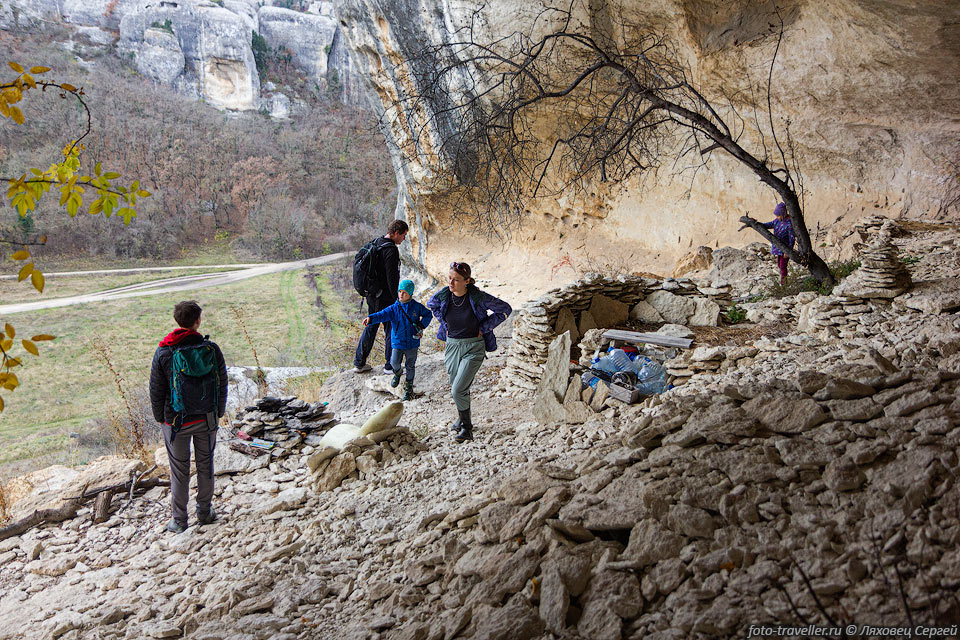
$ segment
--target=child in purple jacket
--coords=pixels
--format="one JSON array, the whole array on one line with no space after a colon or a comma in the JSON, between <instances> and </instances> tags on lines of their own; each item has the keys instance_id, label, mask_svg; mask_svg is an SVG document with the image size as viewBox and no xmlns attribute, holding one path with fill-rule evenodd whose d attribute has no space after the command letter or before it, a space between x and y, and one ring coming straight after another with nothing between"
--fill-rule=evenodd
<instances>
[{"instance_id":1,"label":"child in purple jacket","mask_svg":"<svg viewBox=\"0 0 960 640\"><path fill-rule=\"evenodd\" d=\"M774 212L775 220L767 223L762 223L763 227L770 229L772 228L774 236L784 244L792 249L795 242L795 236L791 221L788 216L786 206L783 202L776 204ZM780 274L780 282L781 286L786 283L787 275L787 267L789 260L777 246L771 244L771 254L777 257Z\"/></svg>"}]
</instances>

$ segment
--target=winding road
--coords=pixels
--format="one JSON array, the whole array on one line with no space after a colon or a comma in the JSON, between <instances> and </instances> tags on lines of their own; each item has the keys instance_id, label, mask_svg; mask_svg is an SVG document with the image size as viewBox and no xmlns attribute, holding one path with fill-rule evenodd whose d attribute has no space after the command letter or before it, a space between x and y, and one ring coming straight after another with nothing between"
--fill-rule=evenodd
<instances>
[{"instance_id":1,"label":"winding road","mask_svg":"<svg viewBox=\"0 0 960 640\"><path fill-rule=\"evenodd\" d=\"M148 282L125 286L100 292L5 305L0 305L0 315L4 315L60 307L97 302L228 285L242 280L272 273L301 269L312 266L332 263L352 255L346 252L343 252L294 262L235 265L207 265L191 267L172 267L174 269L192 269L240 267L232 271L164 278ZM45 274L49 276L84 275L114 275L128 273L169 270L171 267L156 267L76 272L68 272Z\"/></svg>"}]
</instances>

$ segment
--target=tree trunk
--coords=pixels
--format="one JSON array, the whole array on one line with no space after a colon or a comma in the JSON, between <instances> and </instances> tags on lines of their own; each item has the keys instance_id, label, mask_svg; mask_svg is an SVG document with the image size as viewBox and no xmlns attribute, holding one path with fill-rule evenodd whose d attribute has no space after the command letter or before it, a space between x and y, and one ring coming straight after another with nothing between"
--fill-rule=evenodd
<instances>
[{"instance_id":1,"label":"tree trunk","mask_svg":"<svg viewBox=\"0 0 960 640\"><path fill-rule=\"evenodd\" d=\"M10 524L4 527L0 528L0 541L20 534L39 524L46 523L61 522L73 518L76 514L79 507L79 501L75 500L70 500L65 504L58 508L52 509L37 510L28 516Z\"/></svg>"},{"instance_id":2,"label":"tree trunk","mask_svg":"<svg viewBox=\"0 0 960 640\"><path fill-rule=\"evenodd\" d=\"M92 516L92 520L93 524L98 524L106 521L109 517L109 512L112 500L113 493L108 491L97 494L95 501Z\"/></svg>"}]
</instances>

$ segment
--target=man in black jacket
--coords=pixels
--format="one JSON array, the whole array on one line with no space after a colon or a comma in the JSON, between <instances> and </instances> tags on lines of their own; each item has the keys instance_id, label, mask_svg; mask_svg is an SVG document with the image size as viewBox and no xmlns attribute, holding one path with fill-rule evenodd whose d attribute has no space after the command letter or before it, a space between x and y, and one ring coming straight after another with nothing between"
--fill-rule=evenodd
<instances>
[{"instance_id":1,"label":"man in black jacket","mask_svg":"<svg viewBox=\"0 0 960 640\"><path fill-rule=\"evenodd\" d=\"M408 232L408 226L403 220L394 220L389 226L387 235L377 239L376 272L377 291L366 297L369 315L386 308L397 301L400 269L400 259L398 247L404 240ZM370 371L371 367L366 362L375 341L379 324L371 324L364 328L357 346L354 361L354 370L359 373ZM385 334L385 372L393 371L390 364L392 351L390 336L390 323L382 323Z\"/></svg>"},{"instance_id":2,"label":"man in black jacket","mask_svg":"<svg viewBox=\"0 0 960 640\"><path fill-rule=\"evenodd\" d=\"M150 380L150 394L153 416L161 426L167 450L171 476L171 497L173 517L165 528L175 533L183 532L187 526L187 508L190 474L190 445L192 440L195 455L198 485L196 515L200 524L209 524L217 519L212 503L214 489L213 472L213 454L216 442L218 418L224 416L227 394L227 373L224 359L219 347L197 332L200 325L202 311L197 301L178 302L174 309L174 319L180 327L169 334L160 342L153 359ZM203 414L179 415L173 408L171 394L172 362L175 351L179 348L205 344L213 348L216 360L215 374L211 372L205 379L216 381L215 411Z\"/></svg>"}]
</instances>

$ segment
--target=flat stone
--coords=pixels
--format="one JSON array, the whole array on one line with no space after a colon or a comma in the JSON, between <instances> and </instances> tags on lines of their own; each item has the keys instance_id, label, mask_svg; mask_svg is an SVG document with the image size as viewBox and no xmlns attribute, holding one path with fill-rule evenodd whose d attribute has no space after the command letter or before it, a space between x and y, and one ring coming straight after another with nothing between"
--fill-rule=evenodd
<instances>
[{"instance_id":1,"label":"flat stone","mask_svg":"<svg viewBox=\"0 0 960 640\"><path fill-rule=\"evenodd\" d=\"M754 417L771 431L778 433L794 434L806 431L827 420L828 416L812 398L778 393L764 392L743 404L742 409L748 414Z\"/></svg>"},{"instance_id":2,"label":"flat stone","mask_svg":"<svg viewBox=\"0 0 960 640\"><path fill-rule=\"evenodd\" d=\"M668 323L660 327L656 332L658 334L672 337L683 338L693 338L695 334L691 329L683 325Z\"/></svg>"},{"instance_id":3,"label":"flat stone","mask_svg":"<svg viewBox=\"0 0 960 640\"><path fill-rule=\"evenodd\" d=\"M180 637L182 634L180 627L171 622L151 622L148 628L148 633L151 638L171 638Z\"/></svg>"},{"instance_id":4,"label":"flat stone","mask_svg":"<svg viewBox=\"0 0 960 640\"><path fill-rule=\"evenodd\" d=\"M856 400L832 400L826 403L827 408L834 420L843 421L867 421L883 414L884 408L868 397L864 397Z\"/></svg>"},{"instance_id":5,"label":"flat stone","mask_svg":"<svg viewBox=\"0 0 960 640\"><path fill-rule=\"evenodd\" d=\"M542 376L536 392L533 409L534 416L540 424L550 424L564 421L564 414L563 405L559 403L567 391L569 378L571 338L569 333L565 332L553 340L548 349L548 353Z\"/></svg>"},{"instance_id":6,"label":"flat stone","mask_svg":"<svg viewBox=\"0 0 960 640\"><path fill-rule=\"evenodd\" d=\"M903 396L895 400L884 408L885 415L896 417L905 416L938 402L938 397L930 391L924 390L920 390Z\"/></svg>"},{"instance_id":7,"label":"flat stone","mask_svg":"<svg viewBox=\"0 0 960 640\"><path fill-rule=\"evenodd\" d=\"M836 457L833 447L816 442L806 438L783 438L776 441L775 446L784 464L799 469L818 469L826 465Z\"/></svg>"},{"instance_id":8,"label":"flat stone","mask_svg":"<svg viewBox=\"0 0 960 640\"><path fill-rule=\"evenodd\" d=\"M815 394L815 398L824 400L831 399L856 399L872 395L876 392L873 387L856 381L842 378L830 379L825 386Z\"/></svg>"},{"instance_id":9,"label":"flat stone","mask_svg":"<svg viewBox=\"0 0 960 640\"><path fill-rule=\"evenodd\" d=\"M685 543L684 539L679 535L662 526L655 520L648 518L637 523L632 529L626 550L621 554L621 558L635 562L639 568L645 567L667 559L676 557Z\"/></svg>"}]
</instances>

